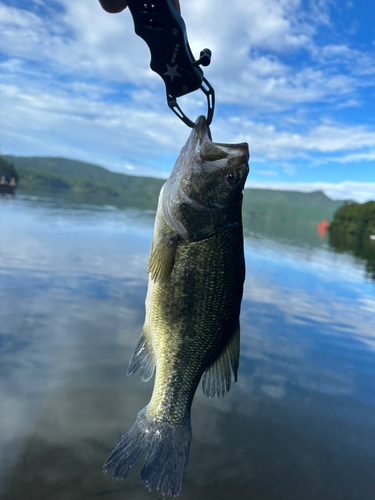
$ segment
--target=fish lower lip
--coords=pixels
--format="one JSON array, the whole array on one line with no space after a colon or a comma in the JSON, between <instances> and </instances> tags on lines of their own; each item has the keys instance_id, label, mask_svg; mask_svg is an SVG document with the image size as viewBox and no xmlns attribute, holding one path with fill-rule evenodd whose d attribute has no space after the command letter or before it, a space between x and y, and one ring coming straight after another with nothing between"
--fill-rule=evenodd
<instances>
[{"instance_id":1,"label":"fish lower lip","mask_svg":"<svg viewBox=\"0 0 375 500\"><path fill-rule=\"evenodd\" d=\"M211 142L212 140L211 133L209 127L206 122L206 117L202 115L197 118L197 119L195 123L194 131L195 133L198 137L198 143L200 144L205 137L206 135Z\"/></svg>"}]
</instances>

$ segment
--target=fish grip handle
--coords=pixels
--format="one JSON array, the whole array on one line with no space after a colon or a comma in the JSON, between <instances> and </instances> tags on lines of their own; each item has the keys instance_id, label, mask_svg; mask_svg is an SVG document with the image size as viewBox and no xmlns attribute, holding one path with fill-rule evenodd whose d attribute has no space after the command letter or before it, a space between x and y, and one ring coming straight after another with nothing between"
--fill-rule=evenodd
<instances>
[{"instance_id":1,"label":"fish grip handle","mask_svg":"<svg viewBox=\"0 0 375 500\"><path fill-rule=\"evenodd\" d=\"M210 63L211 53L210 49L205 49L201 52L199 60L195 60L188 42L185 22L170 0L128 0L128 6L133 18L135 31L148 45L151 56L150 66L153 71L160 75L166 85L167 103L172 110L188 127L193 127L194 123L184 114L177 102L177 98L195 91L201 89L207 97L208 106L207 119L208 124L211 123L214 111L214 90L205 78L200 65L206 66Z\"/></svg>"}]
</instances>

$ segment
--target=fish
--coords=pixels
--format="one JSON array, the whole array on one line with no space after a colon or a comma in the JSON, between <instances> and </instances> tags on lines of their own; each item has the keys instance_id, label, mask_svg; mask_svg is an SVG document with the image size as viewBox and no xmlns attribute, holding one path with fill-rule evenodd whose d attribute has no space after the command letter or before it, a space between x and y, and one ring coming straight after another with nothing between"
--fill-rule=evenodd
<instances>
[{"instance_id":1,"label":"fish","mask_svg":"<svg viewBox=\"0 0 375 500\"><path fill-rule=\"evenodd\" d=\"M148 405L138 413L135 424L123 437L104 464L105 472L115 467L114 478L127 478L147 450L140 477L150 491L155 487L162 496L176 497L180 492L187 465L192 434L190 413L194 396L201 379L203 392L207 397L223 396L237 380L240 349L240 327L239 320L245 274L241 207L245 182L249 171L249 148L247 143L229 144L212 142L211 132L204 116L199 116L183 148L169 177L160 192L148 264L149 279L146 300L146 314L142 333L129 364L127 374L131 375L139 370L141 379L146 382L155 374L153 394Z\"/></svg>"}]
</instances>

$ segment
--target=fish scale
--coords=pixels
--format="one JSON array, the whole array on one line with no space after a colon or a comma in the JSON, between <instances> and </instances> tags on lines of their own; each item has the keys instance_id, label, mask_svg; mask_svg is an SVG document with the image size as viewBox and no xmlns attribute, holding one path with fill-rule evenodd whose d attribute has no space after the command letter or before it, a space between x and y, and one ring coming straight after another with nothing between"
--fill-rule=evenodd
<instances>
[{"instance_id":1,"label":"fish scale","mask_svg":"<svg viewBox=\"0 0 375 500\"><path fill-rule=\"evenodd\" d=\"M241 214L242 194L248 171L248 145L244 143L234 145L214 143L204 116L198 118L193 130L160 194L148 264L149 282L146 300L146 316L141 337L138 342L128 368L129 375L139 370L142 381L148 381L156 370L154 389L150 403L138 413L135 424L123 437L103 466L106 471L115 466L114 478L126 478L146 452L141 479L150 490L155 487L162 495L175 497L179 494L188 460L191 432L190 411L195 392L201 379L203 392L208 397L222 396L230 390L232 378L236 381L239 361L239 319L245 273Z\"/></svg>"},{"instance_id":2,"label":"fish scale","mask_svg":"<svg viewBox=\"0 0 375 500\"><path fill-rule=\"evenodd\" d=\"M222 350L233 333L239 313L239 304L242 294L242 288L237 285L243 282L244 276L243 241L242 228L230 227L210 238L181 246L176 253L176 264L167 283L154 283L150 280L147 302L150 311L147 323L158 327L154 329L146 326L146 331L154 347L157 369L154 392L147 410L152 413L162 404L163 412L158 412L158 418L165 419L173 424L182 423L190 417L190 407L198 384L204 371ZM192 279L185 281L185 266L202 270L198 272L191 272ZM168 306L173 302L179 311L177 321L174 314L175 309ZM183 322L179 321L180 311L186 311ZM176 380L181 381L182 385L180 392L175 386ZM232 280L224 280L227 274L232 276ZM170 391L174 391L174 398L170 397Z\"/></svg>"}]
</instances>

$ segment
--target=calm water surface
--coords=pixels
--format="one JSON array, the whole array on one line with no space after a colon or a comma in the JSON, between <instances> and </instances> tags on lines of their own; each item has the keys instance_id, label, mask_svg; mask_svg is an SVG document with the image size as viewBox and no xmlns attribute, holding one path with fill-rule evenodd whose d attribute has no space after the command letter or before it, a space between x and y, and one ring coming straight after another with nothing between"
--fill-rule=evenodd
<instances>
[{"instance_id":1,"label":"calm water surface","mask_svg":"<svg viewBox=\"0 0 375 500\"><path fill-rule=\"evenodd\" d=\"M147 500L159 498L156 492L149 493L139 481L140 465L126 481L116 481L101 472L103 462L149 400L153 383L142 383L137 376L125 377L127 366L143 324L147 278L146 269L154 217L151 211L70 202L58 196L34 196L18 194L14 199L0 198L0 499L72 500L76 499ZM338 251L317 239L315 228L295 231L261 223L245 230L247 274L241 318L242 330L239 382L223 400L208 400L199 387L192 409L193 436L190 458L180 499L327 500L375 500L375 282L367 272L366 261L347 251Z\"/></svg>"}]
</instances>

